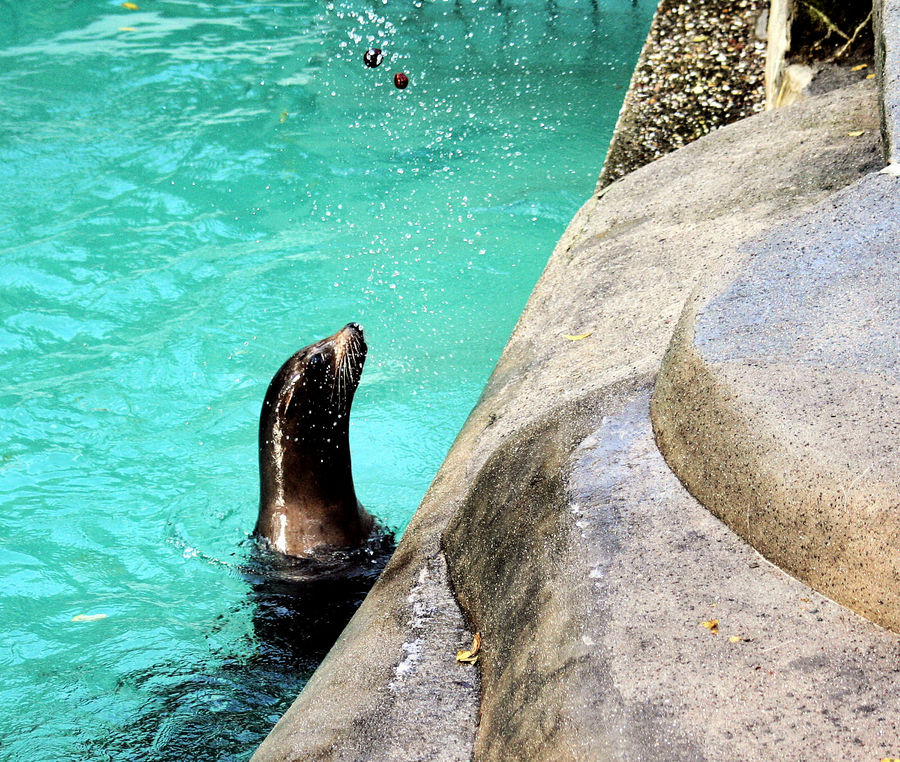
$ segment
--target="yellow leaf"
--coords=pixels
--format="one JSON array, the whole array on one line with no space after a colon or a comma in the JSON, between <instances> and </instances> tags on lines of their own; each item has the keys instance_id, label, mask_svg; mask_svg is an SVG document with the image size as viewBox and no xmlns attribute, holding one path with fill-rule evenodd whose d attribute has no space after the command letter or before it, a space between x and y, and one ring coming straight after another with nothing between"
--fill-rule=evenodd
<instances>
[{"instance_id":1,"label":"yellow leaf","mask_svg":"<svg viewBox=\"0 0 900 762\"><path fill-rule=\"evenodd\" d=\"M131 10L139 10L139 6L136 4L132 2L124 2L120 5L125 8Z\"/></svg>"},{"instance_id":2,"label":"yellow leaf","mask_svg":"<svg viewBox=\"0 0 900 762\"><path fill-rule=\"evenodd\" d=\"M858 137L864 134L866 132L863 130L854 130L856 131L851 131L846 134L850 137Z\"/></svg>"},{"instance_id":3,"label":"yellow leaf","mask_svg":"<svg viewBox=\"0 0 900 762\"><path fill-rule=\"evenodd\" d=\"M740 642L744 639L740 636L730 636L729 638L729 642L734 643Z\"/></svg>"},{"instance_id":4,"label":"yellow leaf","mask_svg":"<svg viewBox=\"0 0 900 762\"><path fill-rule=\"evenodd\" d=\"M564 337L569 340L576 341L584 339L592 335L590 331L586 333L578 334L565 334Z\"/></svg>"},{"instance_id":5,"label":"yellow leaf","mask_svg":"<svg viewBox=\"0 0 900 762\"><path fill-rule=\"evenodd\" d=\"M866 79L872 79L876 77L876 74L872 73L869 74L865 76Z\"/></svg>"},{"instance_id":6,"label":"yellow leaf","mask_svg":"<svg viewBox=\"0 0 900 762\"><path fill-rule=\"evenodd\" d=\"M707 40L708 36L704 35L700 35L692 38L691 41L695 43L703 42Z\"/></svg>"},{"instance_id":7,"label":"yellow leaf","mask_svg":"<svg viewBox=\"0 0 900 762\"><path fill-rule=\"evenodd\" d=\"M708 629L714 634L718 634L718 629L719 621L716 619L712 620L709 620L702 622L702 626Z\"/></svg>"},{"instance_id":8,"label":"yellow leaf","mask_svg":"<svg viewBox=\"0 0 900 762\"><path fill-rule=\"evenodd\" d=\"M280 120L278 121L283 124L286 120L288 116L288 112L287 111L283 111L280 116Z\"/></svg>"},{"instance_id":9,"label":"yellow leaf","mask_svg":"<svg viewBox=\"0 0 900 762\"><path fill-rule=\"evenodd\" d=\"M137 29L133 27L119 27L119 31L124 32L133 32L137 31Z\"/></svg>"},{"instance_id":10,"label":"yellow leaf","mask_svg":"<svg viewBox=\"0 0 900 762\"><path fill-rule=\"evenodd\" d=\"M474 636L471 648L467 650L461 650L457 652L456 658L458 662L463 663L473 664L477 662L481 645L481 636L477 632Z\"/></svg>"},{"instance_id":11,"label":"yellow leaf","mask_svg":"<svg viewBox=\"0 0 900 762\"><path fill-rule=\"evenodd\" d=\"M72 622L85 622L101 620L107 618L108 614L81 614L73 617Z\"/></svg>"},{"instance_id":12,"label":"yellow leaf","mask_svg":"<svg viewBox=\"0 0 900 762\"><path fill-rule=\"evenodd\" d=\"M852 72L860 71L865 69L869 67L864 63L851 67L850 70Z\"/></svg>"}]
</instances>

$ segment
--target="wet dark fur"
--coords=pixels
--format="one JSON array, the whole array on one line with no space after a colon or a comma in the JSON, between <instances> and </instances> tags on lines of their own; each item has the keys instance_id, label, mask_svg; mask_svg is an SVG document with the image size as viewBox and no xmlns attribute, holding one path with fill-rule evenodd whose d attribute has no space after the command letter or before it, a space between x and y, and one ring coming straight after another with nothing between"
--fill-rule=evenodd
<instances>
[{"instance_id":1,"label":"wet dark fur","mask_svg":"<svg viewBox=\"0 0 900 762\"><path fill-rule=\"evenodd\" d=\"M361 376L367 350L361 327L352 322L335 334L298 351L281 366L268 387L260 418L259 443L261 488L259 517L254 534L263 542L257 543L242 571L251 587L255 609L254 628L260 650L317 662L330 647L378 577L394 549L394 537L362 509L354 492L348 439L350 407Z\"/></svg>"},{"instance_id":2,"label":"wet dark fur","mask_svg":"<svg viewBox=\"0 0 900 762\"><path fill-rule=\"evenodd\" d=\"M286 361L271 381L261 411L259 434L260 480L261 484L260 507L255 533L274 549L291 556L306 556L321 546L349 548L362 546L374 528L374 521L358 502L354 489L348 440L350 407L360 379L367 349L361 328L352 322L334 335L302 349Z\"/></svg>"}]
</instances>

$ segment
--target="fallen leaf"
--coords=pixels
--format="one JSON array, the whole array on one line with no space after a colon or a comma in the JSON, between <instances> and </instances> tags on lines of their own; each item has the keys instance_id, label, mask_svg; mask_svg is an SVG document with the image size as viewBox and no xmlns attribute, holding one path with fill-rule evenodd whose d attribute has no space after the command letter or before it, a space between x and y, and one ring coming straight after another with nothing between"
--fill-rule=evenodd
<instances>
[{"instance_id":1,"label":"fallen leaf","mask_svg":"<svg viewBox=\"0 0 900 762\"><path fill-rule=\"evenodd\" d=\"M584 339L592 335L590 331L586 333L578 334L565 334L564 337L569 340L576 341Z\"/></svg>"},{"instance_id":2,"label":"fallen leaf","mask_svg":"<svg viewBox=\"0 0 900 762\"><path fill-rule=\"evenodd\" d=\"M695 43L703 42L707 40L708 36L704 35L700 35L692 38L691 41Z\"/></svg>"},{"instance_id":3,"label":"fallen leaf","mask_svg":"<svg viewBox=\"0 0 900 762\"><path fill-rule=\"evenodd\" d=\"M713 620L709 620L702 622L702 626L710 630L714 634L718 634L718 630L719 620L715 619Z\"/></svg>"},{"instance_id":4,"label":"fallen leaf","mask_svg":"<svg viewBox=\"0 0 900 762\"><path fill-rule=\"evenodd\" d=\"M139 10L139 6L136 4L132 2L124 2L120 5L125 8L131 10Z\"/></svg>"},{"instance_id":5,"label":"fallen leaf","mask_svg":"<svg viewBox=\"0 0 900 762\"><path fill-rule=\"evenodd\" d=\"M866 132L863 130L854 130L856 131L851 131L846 134L850 137L858 137L864 134Z\"/></svg>"},{"instance_id":6,"label":"fallen leaf","mask_svg":"<svg viewBox=\"0 0 900 762\"><path fill-rule=\"evenodd\" d=\"M280 123L284 124L288 116L288 112L287 111L283 111L280 116Z\"/></svg>"},{"instance_id":7,"label":"fallen leaf","mask_svg":"<svg viewBox=\"0 0 900 762\"><path fill-rule=\"evenodd\" d=\"M865 79L870 80L868 79L872 79L876 77L876 75L875 73L871 73L867 75L866 75Z\"/></svg>"},{"instance_id":8,"label":"fallen leaf","mask_svg":"<svg viewBox=\"0 0 900 762\"><path fill-rule=\"evenodd\" d=\"M82 615L77 615L72 618L72 622L85 622L101 620L107 618L108 614L80 614Z\"/></svg>"},{"instance_id":9,"label":"fallen leaf","mask_svg":"<svg viewBox=\"0 0 900 762\"><path fill-rule=\"evenodd\" d=\"M869 67L864 63L851 67L850 70L852 72L860 71L865 69Z\"/></svg>"},{"instance_id":10,"label":"fallen leaf","mask_svg":"<svg viewBox=\"0 0 900 762\"><path fill-rule=\"evenodd\" d=\"M459 663L464 663L473 664L477 662L481 645L481 637L479 633L476 633L473 638L472 646L467 650L461 650L457 652L456 658Z\"/></svg>"},{"instance_id":11,"label":"fallen leaf","mask_svg":"<svg viewBox=\"0 0 900 762\"><path fill-rule=\"evenodd\" d=\"M740 642L744 639L740 636L730 636L729 638L729 642L734 643Z\"/></svg>"}]
</instances>

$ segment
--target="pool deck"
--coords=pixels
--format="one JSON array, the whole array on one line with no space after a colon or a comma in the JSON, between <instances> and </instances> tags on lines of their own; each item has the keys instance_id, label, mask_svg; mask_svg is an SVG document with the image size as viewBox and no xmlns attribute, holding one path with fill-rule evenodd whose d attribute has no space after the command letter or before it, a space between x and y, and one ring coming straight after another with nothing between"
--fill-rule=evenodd
<instances>
[{"instance_id":1,"label":"pool deck","mask_svg":"<svg viewBox=\"0 0 900 762\"><path fill-rule=\"evenodd\" d=\"M879 77L736 122L630 173L589 199L563 235L488 383L383 575L315 675L257 752L255 760L676 759L875 759L900 756L900 695L897 691L900 611L900 199L896 166L900 7L887 1L878 9ZM476 666L455 662L477 630L484 644Z\"/></svg>"}]
</instances>

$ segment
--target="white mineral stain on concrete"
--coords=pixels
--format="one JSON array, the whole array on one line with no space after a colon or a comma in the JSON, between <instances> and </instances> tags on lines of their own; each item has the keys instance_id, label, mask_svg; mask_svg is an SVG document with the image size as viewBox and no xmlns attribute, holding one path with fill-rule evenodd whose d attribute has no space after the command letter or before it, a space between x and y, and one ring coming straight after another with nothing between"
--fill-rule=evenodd
<instances>
[{"instance_id":1,"label":"white mineral stain on concrete","mask_svg":"<svg viewBox=\"0 0 900 762\"><path fill-rule=\"evenodd\" d=\"M420 572L416 583L407 598L412 608L412 614L409 620L409 631L418 634L423 632L427 624L429 617L428 605L423 591L430 577L427 566L423 566ZM388 685L390 689L395 690L399 689L403 681L413 670L422 657L422 647L423 639L418 636L403 643L402 648L405 656L394 669L394 677Z\"/></svg>"}]
</instances>

